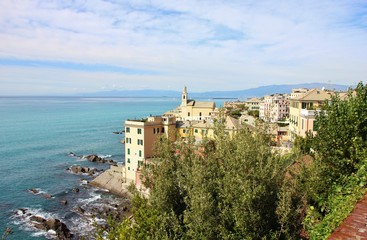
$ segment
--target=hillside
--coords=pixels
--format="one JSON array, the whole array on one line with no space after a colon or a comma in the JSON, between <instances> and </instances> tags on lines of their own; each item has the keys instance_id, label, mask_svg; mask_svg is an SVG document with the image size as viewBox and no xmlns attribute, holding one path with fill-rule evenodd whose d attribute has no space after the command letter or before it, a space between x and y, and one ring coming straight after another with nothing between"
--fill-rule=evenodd
<instances>
[{"instance_id":1,"label":"hillside","mask_svg":"<svg viewBox=\"0 0 367 240\"><path fill-rule=\"evenodd\" d=\"M219 91L197 92L190 92L190 98L233 98L246 99L252 97L260 97L266 95L277 93L290 93L293 88L320 88L325 87L326 89L330 89L339 91L343 91L347 90L349 86L345 85L328 84L320 83L308 83L304 84L277 85L264 86L242 90L226 91ZM180 91L160 90L115 90L111 91L107 91L90 93L81 94L81 96L94 97L180 97L181 93Z\"/></svg>"}]
</instances>

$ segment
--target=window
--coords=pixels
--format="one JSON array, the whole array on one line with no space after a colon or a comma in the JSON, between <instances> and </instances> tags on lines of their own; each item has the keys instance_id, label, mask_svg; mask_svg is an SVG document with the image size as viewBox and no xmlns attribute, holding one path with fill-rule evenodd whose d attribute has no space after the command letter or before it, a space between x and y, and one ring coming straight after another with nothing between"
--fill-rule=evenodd
<instances>
[{"instance_id":1,"label":"window","mask_svg":"<svg viewBox=\"0 0 367 240\"><path fill-rule=\"evenodd\" d=\"M127 154L130 155L130 148L127 149Z\"/></svg>"},{"instance_id":2,"label":"window","mask_svg":"<svg viewBox=\"0 0 367 240\"><path fill-rule=\"evenodd\" d=\"M188 116L190 116L190 112L188 112Z\"/></svg>"},{"instance_id":3,"label":"window","mask_svg":"<svg viewBox=\"0 0 367 240\"><path fill-rule=\"evenodd\" d=\"M202 116L202 113L200 111L199 116Z\"/></svg>"},{"instance_id":4,"label":"window","mask_svg":"<svg viewBox=\"0 0 367 240\"><path fill-rule=\"evenodd\" d=\"M159 128L157 128L157 133L159 133Z\"/></svg>"},{"instance_id":5,"label":"window","mask_svg":"<svg viewBox=\"0 0 367 240\"><path fill-rule=\"evenodd\" d=\"M304 119L302 119L302 131L304 128Z\"/></svg>"},{"instance_id":6,"label":"window","mask_svg":"<svg viewBox=\"0 0 367 240\"><path fill-rule=\"evenodd\" d=\"M130 158L128 158L127 161L127 163L130 163Z\"/></svg>"},{"instance_id":7,"label":"window","mask_svg":"<svg viewBox=\"0 0 367 240\"><path fill-rule=\"evenodd\" d=\"M162 127L161 132L164 133L164 127Z\"/></svg>"},{"instance_id":8,"label":"window","mask_svg":"<svg viewBox=\"0 0 367 240\"><path fill-rule=\"evenodd\" d=\"M128 167L128 170L130 170L130 167Z\"/></svg>"},{"instance_id":9,"label":"window","mask_svg":"<svg viewBox=\"0 0 367 240\"><path fill-rule=\"evenodd\" d=\"M156 132L156 129L154 127L153 129L153 134L157 133Z\"/></svg>"},{"instance_id":10,"label":"window","mask_svg":"<svg viewBox=\"0 0 367 240\"><path fill-rule=\"evenodd\" d=\"M198 133L198 129L195 129L195 133Z\"/></svg>"},{"instance_id":11,"label":"window","mask_svg":"<svg viewBox=\"0 0 367 240\"><path fill-rule=\"evenodd\" d=\"M142 139L138 139L137 142L138 145L143 145L143 140Z\"/></svg>"},{"instance_id":12,"label":"window","mask_svg":"<svg viewBox=\"0 0 367 240\"><path fill-rule=\"evenodd\" d=\"M138 134L142 134L142 129L138 128L137 131Z\"/></svg>"},{"instance_id":13,"label":"window","mask_svg":"<svg viewBox=\"0 0 367 240\"><path fill-rule=\"evenodd\" d=\"M206 134L206 130L204 128L202 131L202 134Z\"/></svg>"},{"instance_id":14,"label":"window","mask_svg":"<svg viewBox=\"0 0 367 240\"><path fill-rule=\"evenodd\" d=\"M185 133L186 133L186 129L183 129L182 132Z\"/></svg>"},{"instance_id":15,"label":"window","mask_svg":"<svg viewBox=\"0 0 367 240\"><path fill-rule=\"evenodd\" d=\"M126 128L125 132L128 133L130 133L130 127L126 127Z\"/></svg>"},{"instance_id":16,"label":"window","mask_svg":"<svg viewBox=\"0 0 367 240\"><path fill-rule=\"evenodd\" d=\"M142 152L143 151L139 150L139 157L142 157Z\"/></svg>"},{"instance_id":17,"label":"window","mask_svg":"<svg viewBox=\"0 0 367 240\"><path fill-rule=\"evenodd\" d=\"M143 161L138 161L138 165L139 167L143 166Z\"/></svg>"}]
</instances>

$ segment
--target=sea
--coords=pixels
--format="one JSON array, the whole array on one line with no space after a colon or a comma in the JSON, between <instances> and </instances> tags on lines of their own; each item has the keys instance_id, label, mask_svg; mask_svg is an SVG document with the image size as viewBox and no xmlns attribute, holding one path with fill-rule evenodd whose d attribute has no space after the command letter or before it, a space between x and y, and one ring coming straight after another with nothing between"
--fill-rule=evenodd
<instances>
[{"instance_id":1,"label":"sea","mask_svg":"<svg viewBox=\"0 0 367 240\"><path fill-rule=\"evenodd\" d=\"M46 219L51 217L59 219L66 224L76 238L90 239L96 222L103 221L92 214L81 214L75 209L82 208L87 212L99 207L119 203L124 200L104 190L91 187L87 184L94 176L74 174L66 169L72 166L79 165L99 169L105 169L110 168L108 164L89 162L84 156L94 154L107 159L112 159L123 165L124 160L124 146L121 142L125 135L113 132L122 132L124 121L128 119L139 119L152 115L160 115L169 110L176 108L180 103L180 99L176 98L103 98L81 97L0 97L0 237L4 233L6 228L11 228L12 232L6 239L32 240L37 239L55 239L54 233L38 230L31 224L29 214L40 216ZM217 106L223 105L223 100L216 100ZM60 202L64 200L68 201L66 205ZM208 98L200 101L213 101ZM37 194L29 190L35 189Z\"/></svg>"},{"instance_id":2,"label":"sea","mask_svg":"<svg viewBox=\"0 0 367 240\"><path fill-rule=\"evenodd\" d=\"M112 159L120 163L124 162L124 147L120 140L124 139L124 134L117 134L113 132L122 132L124 121L128 119L139 119L152 115L159 115L179 105L181 99L171 98L105 98L53 97L0 97L0 236L2 236L6 228L10 227L13 233L6 239L50 239L55 238L52 234L35 229L30 223L29 217L25 216L20 209L25 209L29 213L47 218L52 217L61 219L76 236L81 236L93 228L93 218L87 219L74 211L77 206L86 209L94 204L105 204L117 201L116 197L103 190L90 187L84 183L93 177L69 173L66 169L74 165L88 166L100 169L110 168L107 164L88 162L83 156L94 154L107 159ZM35 189L39 192L35 194L28 189ZM61 200L67 200L67 205L61 204ZM50 194L53 198L45 198L45 194ZM79 192L73 191L77 187Z\"/></svg>"}]
</instances>

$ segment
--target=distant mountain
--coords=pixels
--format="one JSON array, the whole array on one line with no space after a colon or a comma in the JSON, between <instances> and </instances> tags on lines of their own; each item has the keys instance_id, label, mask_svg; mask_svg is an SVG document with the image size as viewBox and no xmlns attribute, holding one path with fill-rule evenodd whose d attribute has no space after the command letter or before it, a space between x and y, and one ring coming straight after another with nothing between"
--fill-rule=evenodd
<instances>
[{"instance_id":1,"label":"distant mountain","mask_svg":"<svg viewBox=\"0 0 367 240\"><path fill-rule=\"evenodd\" d=\"M289 93L295 88L324 88L332 90L341 91L347 90L350 86L344 85L329 84L319 83L308 83L304 84L277 85L262 86L260 87L242 90L228 91L220 91L198 92L189 92L189 98L235 98L244 99L252 97L261 97L267 95L278 93ZM115 90L113 91L108 91L92 93L82 94L82 96L91 97L170 97L181 98L181 91L157 90Z\"/></svg>"}]
</instances>

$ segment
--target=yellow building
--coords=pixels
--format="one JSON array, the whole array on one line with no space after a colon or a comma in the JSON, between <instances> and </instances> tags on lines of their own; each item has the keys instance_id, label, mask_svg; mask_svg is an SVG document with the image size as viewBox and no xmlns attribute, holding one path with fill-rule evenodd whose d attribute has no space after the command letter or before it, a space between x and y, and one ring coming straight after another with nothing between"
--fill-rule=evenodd
<instances>
[{"instance_id":1,"label":"yellow building","mask_svg":"<svg viewBox=\"0 0 367 240\"><path fill-rule=\"evenodd\" d=\"M315 113L320 110L327 100L330 100L332 92L319 89L313 89L296 97L290 99L290 106L289 119L290 123L289 128L290 140L293 141L296 136L306 137L306 132L310 131L316 134L317 128L317 124L315 120Z\"/></svg>"},{"instance_id":2,"label":"yellow building","mask_svg":"<svg viewBox=\"0 0 367 240\"><path fill-rule=\"evenodd\" d=\"M181 100L181 105L179 106L174 110L165 113L164 115L171 116L175 116L177 120L187 121L202 120L208 120L215 116L217 112L215 102L201 102L191 99L188 98L188 94L186 86L185 86L182 93Z\"/></svg>"},{"instance_id":3,"label":"yellow building","mask_svg":"<svg viewBox=\"0 0 367 240\"><path fill-rule=\"evenodd\" d=\"M187 139L190 135L194 137L196 142L200 142L202 139L207 138L214 138L214 128L215 130L214 120L209 120L211 121L193 121L177 122L177 127L179 136L183 139ZM231 136L233 136L242 126L239 121L239 120L229 116L227 116L225 120L225 122L224 131Z\"/></svg>"},{"instance_id":4,"label":"yellow building","mask_svg":"<svg viewBox=\"0 0 367 240\"><path fill-rule=\"evenodd\" d=\"M142 164L146 163L147 159L153 156L153 150L155 142L161 138L164 134L168 139L175 140L175 136L176 121L174 117L163 116L155 116L153 117L148 117L147 119L137 120L129 120L125 121L125 170L126 182L138 182L139 180L136 173L138 169Z\"/></svg>"}]
</instances>

